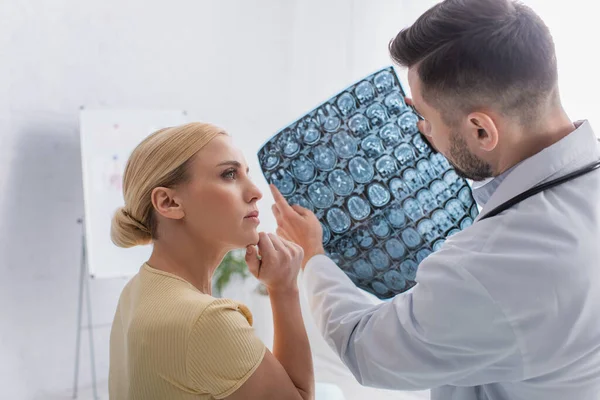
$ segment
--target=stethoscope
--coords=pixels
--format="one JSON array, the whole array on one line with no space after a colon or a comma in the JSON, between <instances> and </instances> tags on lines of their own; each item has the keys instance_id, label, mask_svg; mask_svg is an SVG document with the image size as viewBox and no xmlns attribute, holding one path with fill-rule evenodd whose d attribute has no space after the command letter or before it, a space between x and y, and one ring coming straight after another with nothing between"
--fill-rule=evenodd
<instances>
[{"instance_id":1,"label":"stethoscope","mask_svg":"<svg viewBox=\"0 0 600 400\"><path fill-rule=\"evenodd\" d=\"M484 220L495 216L503 212L517 204L539 193L567 182L589 173L599 168L600 168L600 161L596 162L557 179L538 185L516 196L495 208L477 220L479 221Z\"/></svg>"}]
</instances>

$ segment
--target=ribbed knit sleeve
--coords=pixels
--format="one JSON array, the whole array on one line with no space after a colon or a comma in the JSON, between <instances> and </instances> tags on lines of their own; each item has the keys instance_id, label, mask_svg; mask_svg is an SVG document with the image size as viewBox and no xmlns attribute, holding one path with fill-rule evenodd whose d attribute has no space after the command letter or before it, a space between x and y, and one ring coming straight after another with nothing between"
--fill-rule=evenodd
<instances>
[{"instance_id":1,"label":"ribbed knit sleeve","mask_svg":"<svg viewBox=\"0 0 600 400\"><path fill-rule=\"evenodd\" d=\"M235 392L252 374L260 364L264 356L266 347L255 335L250 314L246 307L233 301L224 299L215 299L203 312L191 329L189 336L186 366L191 387L201 392L209 393L218 400L224 398Z\"/></svg>"}]
</instances>

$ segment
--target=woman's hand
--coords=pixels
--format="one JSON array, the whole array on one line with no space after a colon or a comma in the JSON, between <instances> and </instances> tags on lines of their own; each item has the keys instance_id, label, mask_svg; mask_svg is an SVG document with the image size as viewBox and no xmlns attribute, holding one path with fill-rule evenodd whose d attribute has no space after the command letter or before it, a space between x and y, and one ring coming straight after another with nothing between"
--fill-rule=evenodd
<instances>
[{"instance_id":1,"label":"woman's hand","mask_svg":"<svg viewBox=\"0 0 600 400\"><path fill-rule=\"evenodd\" d=\"M304 255L302 248L296 244L272 234L268 234L261 232L259 235L258 254L254 246L247 246L246 259L250 272L266 286L270 294L277 292L282 292L297 291L297 278Z\"/></svg>"}]
</instances>

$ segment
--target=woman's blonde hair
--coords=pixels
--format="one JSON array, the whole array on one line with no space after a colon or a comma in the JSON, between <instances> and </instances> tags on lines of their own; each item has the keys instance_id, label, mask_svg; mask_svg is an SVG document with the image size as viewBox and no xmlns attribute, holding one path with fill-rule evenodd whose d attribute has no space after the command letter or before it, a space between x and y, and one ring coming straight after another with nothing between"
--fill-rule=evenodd
<instances>
[{"instance_id":1,"label":"woman's blonde hair","mask_svg":"<svg viewBox=\"0 0 600 400\"><path fill-rule=\"evenodd\" d=\"M155 187L172 187L185 182L188 178L188 169L190 161L195 154L219 134L226 134L223 130L211 124L195 122L179 126L162 129L152 134L142 141L134 150L128 160L123 177L123 192L125 205L117 210L113 217L111 229L111 239L117 246L126 248L150 243L156 236L157 223L151 200L151 193Z\"/></svg>"}]
</instances>

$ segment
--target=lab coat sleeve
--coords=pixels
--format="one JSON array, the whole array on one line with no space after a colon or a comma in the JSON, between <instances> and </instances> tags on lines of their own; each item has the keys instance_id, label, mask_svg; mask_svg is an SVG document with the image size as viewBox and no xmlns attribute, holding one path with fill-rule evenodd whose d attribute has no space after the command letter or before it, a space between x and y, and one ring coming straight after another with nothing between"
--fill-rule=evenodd
<instances>
[{"instance_id":1,"label":"lab coat sleeve","mask_svg":"<svg viewBox=\"0 0 600 400\"><path fill-rule=\"evenodd\" d=\"M409 292L398 295L393 300L373 305L342 271L326 256L314 256L307 264L303 278L312 314L323 336L361 384L374 387L401 390L420 390L438 387L443 385L472 386L493 382L520 379L523 373L520 350L514 333L506 317L490 297L484 287L462 267L442 264L433 254L421 263L417 279L420 283Z\"/></svg>"}]
</instances>

